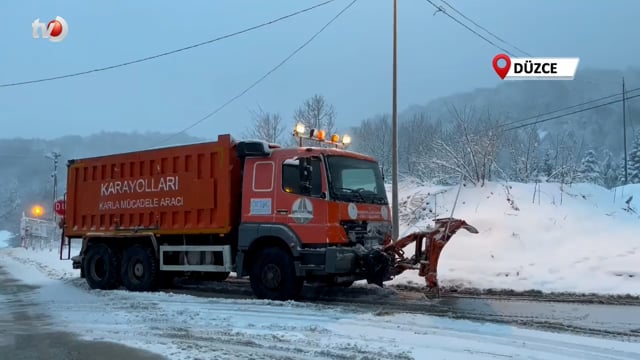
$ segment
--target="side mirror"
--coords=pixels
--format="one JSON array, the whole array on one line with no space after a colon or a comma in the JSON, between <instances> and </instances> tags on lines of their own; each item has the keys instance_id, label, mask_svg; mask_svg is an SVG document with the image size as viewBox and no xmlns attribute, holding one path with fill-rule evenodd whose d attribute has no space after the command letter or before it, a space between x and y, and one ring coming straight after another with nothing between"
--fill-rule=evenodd
<instances>
[{"instance_id":1,"label":"side mirror","mask_svg":"<svg viewBox=\"0 0 640 360\"><path fill-rule=\"evenodd\" d=\"M379 166L379 167L381 174L383 182L384 184L385 178L384 168L383 166Z\"/></svg>"},{"instance_id":2,"label":"side mirror","mask_svg":"<svg viewBox=\"0 0 640 360\"><path fill-rule=\"evenodd\" d=\"M312 167L307 158L301 158L299 161L299 170L300 178L299 176L300 185L300 189L303 194L311 194Z\"/></svg>"}]
</instances>

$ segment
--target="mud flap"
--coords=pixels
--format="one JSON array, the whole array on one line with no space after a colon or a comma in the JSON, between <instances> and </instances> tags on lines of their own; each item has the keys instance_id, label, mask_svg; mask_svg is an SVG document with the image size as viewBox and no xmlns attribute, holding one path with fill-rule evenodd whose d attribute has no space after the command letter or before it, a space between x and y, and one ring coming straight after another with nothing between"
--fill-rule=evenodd
<instances>
[{"instance_id":1,"label":"mud flap","mask_svg":"<svg viewBox=\"0 0 640 360\"><path fill-rule=\"evenodd\" d=\"M84 268L82 265L82 263L83 255L77 255L71 258L72 262L72 268L75 269L80 269L80 278L85 278Z\"/></svg>"}]
</instances>

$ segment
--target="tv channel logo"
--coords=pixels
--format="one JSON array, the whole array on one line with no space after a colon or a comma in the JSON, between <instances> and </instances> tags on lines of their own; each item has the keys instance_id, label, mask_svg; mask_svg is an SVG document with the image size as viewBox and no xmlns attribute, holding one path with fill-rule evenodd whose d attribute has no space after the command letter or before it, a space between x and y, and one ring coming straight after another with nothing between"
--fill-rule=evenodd
<instances>
[{"instance_id":1,"label":"tv channel logo","mask_svg":"<svg viewBox=\"0 0 640 360\"><path fill-rule=\"evenodd\" d=\"M38 38L48 39L52 42L61 42L67 36L68 32L68 25L64 18L56 15L56 18L50 21L46 24L41 22L39 18L35 19L32 24L32 35L34 39L40 39Z\"/></svg>"}]
</instances>

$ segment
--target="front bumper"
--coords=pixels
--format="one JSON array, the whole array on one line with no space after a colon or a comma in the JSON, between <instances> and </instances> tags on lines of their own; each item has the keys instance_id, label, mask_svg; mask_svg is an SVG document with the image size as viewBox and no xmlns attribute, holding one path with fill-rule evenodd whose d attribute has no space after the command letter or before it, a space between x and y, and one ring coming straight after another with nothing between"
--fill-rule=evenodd
<instances>
[{"instance_id":1,"label":"front bumper","mask_svg":"<svg viewBox=\"0 0 640 360\"><path fill-rule=\"evenodd\" d=\"M381 285L382 281L390 280L390 272L392 264L392 259L386 254L378 249L366 249L361 246L355 246L353 247L329 247L321 249L307 249L301 250L302 256L301 261L297 262L297 272L299 276L305 276L309 275L320 276L326 275L333 276L351 276L357 279L367 279L369 282Z\"/></svg>"},{"instance_id":2,"label":"front bumper","mask_svg":"<svg viewBox=\"0 0 640 360\"><path fill-rule=\"evenodd\" d=\"M330 274L352 273L357 270L357 264L359 256L357 252L349 248L331 247L326 249L325 256L325 271Z\"/></svg>"}]
</instances>

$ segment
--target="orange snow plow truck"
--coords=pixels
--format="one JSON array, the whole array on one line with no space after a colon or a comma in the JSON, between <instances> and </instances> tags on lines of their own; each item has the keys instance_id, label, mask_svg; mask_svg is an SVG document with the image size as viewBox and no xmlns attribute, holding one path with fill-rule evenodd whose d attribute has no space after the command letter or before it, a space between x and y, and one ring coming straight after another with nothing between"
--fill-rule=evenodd
<instances>
[{"instance_id":1,"label":"orange snow plow truck","mask_svg":"<svg viewBox=\"0 0 640 360\"><path fill-rule=\"evenodd\" d=\"M72 262L92 289L112 289L122 286L132 291L148 291L156 289L166 279L189 277L212 281L224 281L232 271L239 277L249 276L251 287L256 297L277 300L296 299L305 281L346 287L359 279L379 285L406 269L417 269L426 277L435 272L437 260L428 262L458 228L473 229L462 220L450 219L440 220L440 229L404 238L403 243L391 241L390 211L384 184L377 162L370 157L343 149L337 135L331 136L336 148L320 147L286 148L260 141L236 141L229 135L221 135L215 141L73 160L69 160L60 258L72 239L82 239L82 249ZM412 258L404 258L401 247L416 242L416 252ZM322 132L312 130L307 138L327 143Z\"/></svg>"}]
</instances>

